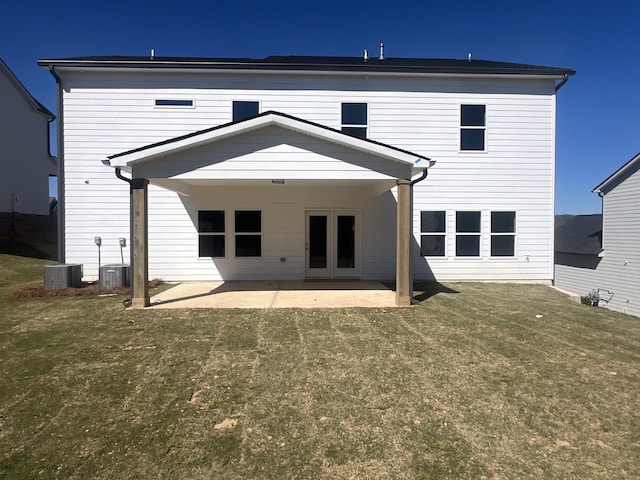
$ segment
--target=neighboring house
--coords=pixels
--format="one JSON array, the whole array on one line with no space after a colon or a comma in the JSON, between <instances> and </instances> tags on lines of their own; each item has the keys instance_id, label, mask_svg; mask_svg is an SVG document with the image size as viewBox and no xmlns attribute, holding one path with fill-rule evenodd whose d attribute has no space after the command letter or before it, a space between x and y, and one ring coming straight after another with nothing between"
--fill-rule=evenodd
<instances>
[{"instance_id":1,"label":"neighboring house","mask_svg":"<svg viewBox=\"0 0 640 480\"><path fill-rule=\"evenodd\" d=\"M39 61L57 80L59 96L58 114L61 121L58 144L63 168L59 214L63 247L60 262L84 264L85 277L97 278L98 251L93 239L100 236L102 261L112 263L120 258L119 238L128 238L130 221L133 227L133 303L147 304L146 291L136 295L136 282L147 276L173 281L208 280L290 280L331 278L396 279L398 304L409 304L412 279L529 281L551 283L553 276L553 236L556 92L575 72L569 69L477 60L410 59L338 57L269 57L261 59L126 57L85 57ZM131 193L133 218L128 214Z\"/></svg>"},{"instance_id":2,"label":"neighboring house","mask_svg":"<svg viewBox=\"0 0 640 480\"><path fill-rule=\"evenodd\" d=\"M56 160L49 152L49 123L55 119L54 115L31 95L5 63L0 58L0 102L2 109L0 116L0 163L4 172L0 177L0 212L13 212L25 214L49 215L49 176L56 176Z\"/></svg>"},{"instance_id":3,"label":"neighboring house","mask_svg":"<svg viewBox=\"0 0 640 480\"><path fill-rule=\"evenodd\" d=\"M638 154L596 187L593 191L602 197L602 215L576 216L556 229L556 249L555 286L584 296L593 291L600 291L600 306L640 317L640 154ZM565 242L570 234L570 241Z\"/></svg>"}]
</instances>

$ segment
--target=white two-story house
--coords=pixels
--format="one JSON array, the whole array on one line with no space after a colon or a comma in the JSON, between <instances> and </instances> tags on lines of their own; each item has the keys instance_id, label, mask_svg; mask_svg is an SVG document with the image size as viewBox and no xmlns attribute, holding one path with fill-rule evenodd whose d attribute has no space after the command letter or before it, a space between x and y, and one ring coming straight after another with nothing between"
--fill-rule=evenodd
<instances>
[{"instance_id":1,"label":"white two-story house","mask_svg":"<svg viewBox=\"0 0 640 480\"><path fill-rule=\"evenodd\" d=\"M86 278L98 277L96 237L100 237L102 262L121 262L121 238L132 239L123 250L132 252L134 304L147 305L146 277L170 281L211 280L290 280L334 278L396 280L398 304L410 305L412 280L476 280L552 282L553 274L554 185L556 93L574 72L570 69L476 60L284 56L261 59L225 58L95 57L40 60L40 65L50 70L58 84L59 161L64 163L60 180L61 262L83 264Z\"/></svg>"}]
</instances>

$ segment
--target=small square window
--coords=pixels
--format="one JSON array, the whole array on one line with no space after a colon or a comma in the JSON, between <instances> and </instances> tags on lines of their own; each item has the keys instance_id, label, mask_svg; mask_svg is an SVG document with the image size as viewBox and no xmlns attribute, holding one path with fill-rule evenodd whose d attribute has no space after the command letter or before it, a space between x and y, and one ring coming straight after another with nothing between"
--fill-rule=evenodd
<instances>
[{"instance_id":1,"label":"small square window","mask_svg":"<svg viewBox=\"0 0 640 480\"><path fill-rule=\"evenodd\" d=\"M256 101L233 101L232 110L232 121L236 122L259 115L259 103Z\"/></svg>"},{"instance_id":2,"label":"small square window","mask_svg":"<svg viewBox=\"0 0 640 480\"><path fill-rule=\"evenodd\" d=\"M342 106L342 117L341 115L342 125L341 130L346 134L360 138L367 138L367 103L343 103Z\"/></svg>"},{"instance_id":3,"label":"small square window","mask_svg":"<svg viewBox=\"0 0 640 480\"><path fill-rule=\"evenodd\" d=\"M198 233L219 233L225 231L225 211L198 211Z\"/></svg>"},{"instance_id":4,"label":"small square window","mask_svg":"<svg viewBox=\"0 0 640 480\"><path fill-rule=\"evenodd\" d=\"M456 239L456 256L480 256L480 235L458 235Z\"/></svg>"},{"instance_id":5,"label":"small square window","mask_svg":"<svg viewBox=\"0 0 640 480\"><path fill-rule=\"evenodd\" d=\"M461 105L461 126L468 126L485 127L485 112L486 108L485 105Z\"/></svg>"},{"instance_id":6,"label":"small square window","mask_svg":"<svg viewBox=\"0 0 640 480\"><path fill-rule=\"evenodd\" d=\"M421 256L445 256L445 235L421 235L421 242L420 246L421 252Z\"/></svg>"},{"instance_id":7,"label":"small square window","mask_svg":"<svg viewBox=\"0 0 640 480\"><path fill-rule=\"evenodd\" d=\"M235 233L257 233L261 232L261 211L235 211Z\"/></svg>"},{"instance_id":8,"label":"small square window","mask_svg":"<svg viewBox=\"0 0 640 480\"><path fill-rule=\"evenodd\" d=\"M261 235L236 235L235 239L236 241L236 257L261 257Z\"/></svg>"},{"instance_id":9,"label":"small square window","mask_svg":"<svg viewBox=\"0 0 640 480\"><path fill-rule=\"evenodd\" d=\"M225 235L199 235L199 257L225 257Z\"/></svg>"},{"instance_id":10,"label":"small square window","mask_svg":"<svg viewBox=\"0 0 640 480\"><path fill-rule=\"evenodd\" d=\"M456 232L461 233L479 233L480 231L481 212L477 211L460 211L456 213Z\"/></svg>"},{"instance_id":11,"label":"small square window","mask_svg":"<svg viewBox=\"0 0 640 480\"><path fill-rule=\"evenodd\" d=\"M506 211L504 212L491 212L491 233L515 233L515 212L511 211Z\"/></svg>"}]
</instances>

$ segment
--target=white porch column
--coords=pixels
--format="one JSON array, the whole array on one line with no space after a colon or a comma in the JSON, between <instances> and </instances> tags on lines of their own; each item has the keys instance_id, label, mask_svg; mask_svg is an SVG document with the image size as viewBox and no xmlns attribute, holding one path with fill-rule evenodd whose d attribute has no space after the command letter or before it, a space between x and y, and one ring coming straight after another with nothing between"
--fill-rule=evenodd
<instances>
[{"instance_id":1,"label":"white porch column","mask_svg":"<svg viewBox=\"0 0 640 480\"><path fill-rule=\"evenodd\" d=\"M411 264L411 188L409 180L397 180L397 244L396 267L396 305L401 306L412 306Z\"/></svg>"},{"instance_id":2,"label":"white porch column","mask_svg":"<svg viewBox=\"0 0 640 480\"><path fill-rule=\"evenodd\" d=\"M143 308L150 305L150 300L148 288L148 188L149 180L144 178L133 178L131 181L131 202L132 226L133 230L132 235L132 253L133 257L132 288L132 308Z\"/></svg>"}]
</instances>

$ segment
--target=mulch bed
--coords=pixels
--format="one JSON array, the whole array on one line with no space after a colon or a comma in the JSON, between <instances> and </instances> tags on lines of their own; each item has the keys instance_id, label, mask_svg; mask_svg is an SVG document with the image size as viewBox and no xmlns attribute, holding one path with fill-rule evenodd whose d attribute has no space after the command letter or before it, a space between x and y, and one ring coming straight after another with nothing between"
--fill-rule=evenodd
<instances>
[{"instance_id":1,"label":"mulch bed","mask_svg":"<svg viewBox=\"0 0 640 480\"><path fill-rule=\"evenodd\" d=\"M98 282L83 282L81 287L74 288L54 289L56 290L46 289L42 286L34 287L24 287L18 290L8 297L13 300L27 298L71 297L110 295L121 295L125 296L130 294L130 287L122 287L110 290L100 289ZM155 288L163 284L163 280L154 279L149 282L149 288Z\"/></svg>"}]
</instances>

